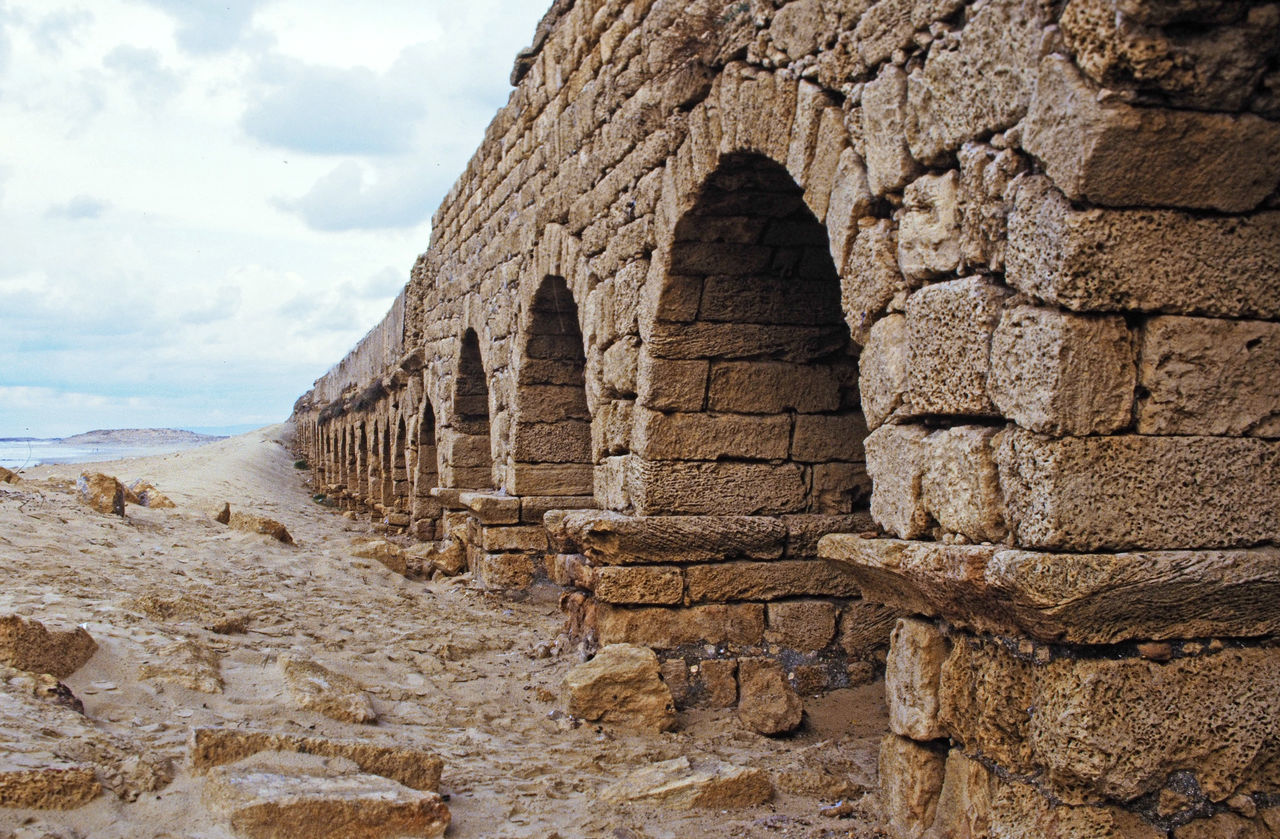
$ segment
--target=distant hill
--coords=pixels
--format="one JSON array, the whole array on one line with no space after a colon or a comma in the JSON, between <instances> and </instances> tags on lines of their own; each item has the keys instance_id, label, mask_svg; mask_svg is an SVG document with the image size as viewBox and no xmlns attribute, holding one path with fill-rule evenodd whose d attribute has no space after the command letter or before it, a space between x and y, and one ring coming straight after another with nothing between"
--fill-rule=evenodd
<instances>
[{"instance_id":1,"label":"distant hill","mask_svg":"<svg viewBox=\"0 0 1280 839\"><path fill-rule=\"evenodd\" d=\"M143 446L181 444L195 444L214 441L223 438L219 436L200 434L190 431L175 429L111 429L109 430L95 430L64 438L60 442L76 445L130 445Z\"/></svg>"}]
</instances>

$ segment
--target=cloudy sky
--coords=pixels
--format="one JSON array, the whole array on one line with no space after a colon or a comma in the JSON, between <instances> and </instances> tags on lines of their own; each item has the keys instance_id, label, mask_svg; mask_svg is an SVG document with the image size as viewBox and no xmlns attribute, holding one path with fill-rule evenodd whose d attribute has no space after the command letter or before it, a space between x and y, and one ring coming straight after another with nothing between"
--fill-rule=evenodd
<instances>
[{"instance_id":1,"label":"cloudy sky","mask_svg":"<svg viewBox=\"0 0 1280 839\"><path fill-rule=\"evenodd\" d=\"M0 0L0 376L0 436L63 436L95 428L260 425L287 418L293 402L383 316L430 237L430 216L462 170L496 109L507 102L512 59L529 41L550 0L41 0Z\"/></svg>"}]
</instances>

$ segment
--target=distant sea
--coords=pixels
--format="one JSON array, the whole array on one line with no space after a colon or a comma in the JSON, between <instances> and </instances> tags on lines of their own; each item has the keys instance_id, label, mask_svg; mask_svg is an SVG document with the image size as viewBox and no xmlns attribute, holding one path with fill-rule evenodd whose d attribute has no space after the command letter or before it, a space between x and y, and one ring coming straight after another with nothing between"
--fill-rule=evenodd
<instances>
[{"instance_id":1,"label":"distant sea","mask_svg":"<svg viewBox=\"0 0 1280 839\"><path fill-rule=\"evenodd\" d=\"M207 441L146 446L103 443L84 445L64 443L57 439L36 439L28 440L0 439L0 466L15 470L45 464L84 463L100 462L132 457L162 455L192 448Z\"/></svg>"}]
</instances>

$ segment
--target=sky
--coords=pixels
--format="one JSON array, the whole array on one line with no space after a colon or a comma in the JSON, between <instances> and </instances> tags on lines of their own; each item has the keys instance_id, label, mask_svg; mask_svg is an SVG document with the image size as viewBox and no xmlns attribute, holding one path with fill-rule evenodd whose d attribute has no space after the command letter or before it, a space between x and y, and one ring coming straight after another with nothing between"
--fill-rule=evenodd
<instances>
[{"instance_id":1,"label":"sky","mask_svg":"<svg viewBox=\"0 0 1280 839\"><path fill-rule=\"evenodd\" d=\"M382 318L430 239L430 218L483 138L484 129L511 92L508 79L515 54L528 43L550 0L203 0L0 0L0 436L60 437L96 428L258 426L287 419L295 400Z\"/></svg>"}]
</instances>

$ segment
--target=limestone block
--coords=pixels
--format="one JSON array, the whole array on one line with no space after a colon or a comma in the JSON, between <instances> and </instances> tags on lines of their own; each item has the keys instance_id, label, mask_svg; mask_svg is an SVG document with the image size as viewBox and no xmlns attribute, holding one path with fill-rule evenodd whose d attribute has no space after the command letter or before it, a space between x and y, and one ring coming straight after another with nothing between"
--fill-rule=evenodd
<instances>
[{"instance_id":1,"label":"limestone block","mask_svg":"<svg viewBox=\"0 0 1280 839\"><path fill-rule=\"evenodd\" d=\"M994 542L1002 540L1007 533L1004 506L991 442L998 429L980 426L960 426L932 433L925 441L926 462L921 487L921 498L926 510L945 532L962 534L973 542Z\"/></svg>"},{"instance_id":2,"label":"limestone block","mask_svg":"<svg viewBox=\"0 0 1280 839\"><path fill-rule=\"evenodd\" d=\"M921 426L905 426L883 425L865 439L867 472L872 479L871 513L876 522L884 529L906 539L915 539L925 534L932 524L923 500L923 478L926 465L928 430Z\"/></svg>"},{"instance_id":3,"label":"limestone block","mask_svg":"<svg viewBox=\"0 0 1280 839\"><path fill-rule=\"evenodd\" d=\"M671 566L608 566L594 570L594 594L601 602L613 604L677 604L682 602L684 591L684 577L680 568Z\"/></svg>"},{"instance_id":4,"label":"limestone block","mask_svg":"<svg viewBox=\"0 0 1280 839\"><path fill-rule=\"evenodd\" d=\"M727 461L707 462L653 461L637 459L633 464L631 495L637 513L643 515L691 514L750 515L796 512L804 508L806 487L802 470L797 464L763 464Z\"/></svg>"},{"instance_id":5,"label":"limestone block","mask_svg":"<svg viewBox=\"0 0 1280 839\"><path fill-rule=\"evenodd\" d=\"M50 760L46 765L35 767L12 765L7 760L0 764L0 807L39 810L72 810L89 803L101 793L102 787L92 767L59 760Z\"/></svg>"},{"instance_id":6,"label":"limestone block","mask_svg":"<svg viewBox=\"0 0 1280 839\"><path fill-rule=\"evenodd\" d=\"M1139 376L1142 389L1137 406L1137 431L1144 434L1280 437L1280 388L1275 380L1280 373L1280 324L1270 322L1178 317L1154 317L1142 329Z\"/></svg>"},{"instance_id":7,"label":"limestone block","mask_svg":"<svg viewBox=\"0 0 1280 839\"><path fill-rule=\"evenodd\" d=\"M518 496L535 495L549 496L554 495L580 496L592 492L594 483L593 468L590 464L582 463L550 464L535 464L513 463L507 470L507 489L510 494Z\"/></svg>"},{"instance_id":8,"label":"limestone block","mask_svg":"<svg viewBox=\"0 0 1280 839\"><path fill-rule=\"evenodd\" d=\"M1110 839L1164 839L1166 832L1156 828L1137 815L1113 805L1074 807L1052 801L1032 785L1001 777L976 760L971 759L958 749L953 749L947 757L944 779L935 815L933 836L983 836L1002 837L1035 836L1106 837Z\"/></svg>"},{"instance_id":9,"label":"limestone block","mask_svg":"<svg viewBox=\"0 0 1280 839\"><path fill-rule=\"evenodd\" d=\"M1274 807L1256 814L1253 818L1246 818L1224 810L1209 818L1196 820L1179 827L1172 834L1175 839L1220 839L1224 836L1228 839L1271 839L1280 834L1280 814Z\"/></svg>"},{"instance_id":10,"label":"limestone block","mask_svg":"<svg viewBox=\"0 0 1280 839\"><path fill-rule=\"evenodd\" d=\"M961 220L960 247L963 262L967 265L986 265L996 272L1004 269L1007 238L1007 217L1012 207L1012 195L1007 192L1014 179L1027 169L1029 162L1025 156L1013 149L998 150L987 144L971 142L963 145L957 155L960 165L960 216Z\"/></svg>"},{"instance_id":11,"label":"limestone block","mask_svg":"<svg viewBox=\"0 0 1280 839\"><path fill-rule=\"evenodd\" d=\"M848 331L844 324L815 326L725 322L697 322L688 324L665 324L649 336L648 350L659 358L682 360L705 359L740 359L768 356L791 362L805 363L843 349L847 341Z\"/></svg>"},{"instance_id":12,"label":"limestone block","mask_svg":"<svg viewBox=\"0 0 1280 839\"><path fill-rule=\"evenodd\" d=\"M893 733L919 741L939 739L945 735L938 721L939 697L938 693L942 665L949 653L949 643L933 624L913 619L899 619L893 631L885 668L885 686L890 728Z\"/></svg>"},{"instance_id":13,"label":"limestone block","mask_svg":"<svg viewBox=\"0 0 1280 839\"><path fill-rule=\"evenodd\" d=\"M1009 248L1006 280L1018 290L1075 311L1141 310L1231 317L1280 318L1280 212L1266 211L1243 217L1204 216L1169 210L1076 210L1046 177L1021 178L1015 191L1015 207L1009 221Z\"/></svg>"},{"instance_id":14,"label":"limestone block","mask_svg":"<svg viewBox=\"0 0 1280 839\"><path fill-rule=\"evenodd\" d=\"M222 694L224 686L220 670L220 656L216 651L194 640L185 639L166 646L159 651L158 659L143 663L138 669L138 678L157 684L173 684L206 694Z\"/></svg>"},{"instance_id":15,"label":"limestone block","mask_svg":"<svg viewBox=\"0 0 1280 839\"><path fill-rule=\"evenodd\" d=\"M638 406L636 410L633 438L636 454L648 460L716 460L722 458L762 460L786 459L790 441L791 419L784 415L767 416L734 414L688 413L661 413Z\"/></svg>"},{"instance_id":16,"label":"limestone block","mask_svg":"<svg viewBox=\"0 0 1280 839\"><path fill-rule=\"evenodd\" d=\"M542 523L546 513L552 510L570 510L593 509L597 506L594 496L588 495L580 496L527 496L520 498L520 522L527 524Z\"/></svg>"},{"instance_id":17,"label":"limestone block","mask_svg":"<svg viewBox=\"0 0 1280 839\"><path fill-rule=\"evenodd\" d=\"M949 50L933 46L923 68L912 73L908 79L907 138L912 157L929 166L944 165L946 156L966 142L1012 126L1025 116L1031 96L1042 35L1046 22L1043 6L1035 0L995 0L975 10L958 34L958 43Z\"/></svg>"},{"instance_id":18,"label":"limestone block","mask_svg":"<svg viewBox=\"0 0 1280 839\"><path fill-rule=\"evenodd\" d=\"M633 644L609 644L602 647L592 660L574 668L564 679L568 713L583 719L659 731L668 730L675 725L675 706L670 691L660 678L660 669L657 657L651 649Z\"/></svg>"},{"instance_id":19,"label":"limestone block","mask_svg":"<svg viewBox=\"0 0 1280 839\"><path fill-rule=\"evenodd\" d=\"M481 553L475 559L474 571L477 578L487 587L492 589L519 590L527 589L533 582L536 566L533 556L527 553Z\"/></svg>"},{"instance_id":20,"label":"limestone block","mask_svg":"<svg viewBox=\"0 0 1280 839\"><path fill-rule=\"evenodd\" d=\"M41 622L16 615L0 616L0 663L19 669L35 673L47 673L58 679L64 679L70 676L90 659L98 649L96 642L82 626L67 630L49 630Z\"/></svg>"},{"instance_id":21,"label":"limestone block","mask_svg":"<svg viewBox=\"0 0 1280 839\"><path fill-rule=\"evenodd\" d=\"M20 476L16 473L4 467L0 467L0 483L13 484L20 482Z\"/></svg>"},{"instance_id":22,"label":"limestone block","mask_svg":"<svg viewBox=\"0 0 1280 839\"><path fill-rule=\"evenodd\" d=\"M710 708L731 708L736 706L738 701L738 683L737 679L738 663L736 659L706 659L699 664L700 679L704 692L700 705Z\"/></svg>"},{"instance_id":23,"label":"limestone block","mask_svg":"<svg viewBox=\"0 0 1280 839\"><path fill-rule=\"evenodd\" d=\"M790 457L796 461L810 463L823 463L829 461L864 461L863 441L868 432L861 412L854 411L841 414L797 414L794 418Z\"/></svg>"},{"instance_id":24,"label":"limestone block","mask_svg":"<svg viewBox=\"0 0 1280 839\"><path fill-rule=\"evenodd\" d=\"M1131 424L1136 375L1133 338L1121 316L1083 316L1032 306L1019 306L1004 312L991 340L991 369L988 391L999 412L1025 429L1058 436L1079 436L1114 433Z\"/></svg>"},{"instance_id":25,"label":"limestone block","mask_svg":"<svg viewBox=\"0 0 1280 839\"><path fill-rule=\"evenodd\" d=\"M899 271L897 255L897 231L894 223L886 219L874 220L868 218L863 220L850 249L850 255L841 276L842 304L854 340L861 345L867 345L870 332L885 314L895 297L909 291L913 284L908 282Z\"/></svg>"},{"instance_id":26,"label":"limestone block","mask_svg":"<svg viewBox=\"0 0 1280 839\"><path fill-rule=\"evenodd\" d=\"M685 755L675 759L659 762L630 773L621 780L605 788L601 793L602 800L616 804L632 801L652 802L676 809L712 809L721 811L764 804L773 797L773 787L767 772L758 768L739 767L712 759L701 759L695 766Z\"/></svg>"},{"instance_id":27,"label":"limestone block","mask_svg":"<svg viewBox=\"0 0 1280 839\"><path fill-rule=\"evenodd\" d=\"M602 362L603 381L614 393L625 396L635 396L637 389L638 363L639 357L638 340L633 338L625 338L614 343L603 353Z\"/></svg>"},{"instance_id":28,"label":"limestone block","mask_svg":"<svg viewBox=\"0 0 1280 839\"><path fill-rule=\"evenodd\" d=\"M875 79L864 86L862 98L862 125L865 148L868 184L871 194L877 197L899 190L921 173L922 168L912 157L908 149L905 134L908 83L906 73L896 65L884 64Z\"/></svg>"},{"instance_id":29,"label":"limestone block","mask_svg":"<svg viewBox=\"0 0 1280 839\"><path fill-rule=\"evenodd\" d=\"M1203 14L1192 32L1180 27L1178 18L1161 20L1130 3L1113 0L1072 0L1066 7L1059 23L1078 66L1096 83L1115 88L1136 88L1145 93L1156 93L1175 107L1235 112L1246 109L1250 95L1265 70L1268 56L1273 56L1280 33L1280 11L1273 6L1256 7L1223 20L1221 15Z\"/></svg>"},{"instance_id":30,"label":"limestone block","mask_svg":"<svg viewBox=\"0 0 1280 839\"><path fill-rule=\"evenodd\" d=\"M626 510L632 508L631 491L632 481L631 477L633 458L630 454L603 458L593 471L593 496L601 508L615 510Z\"/></svg>"},{"instance_id":31,"label":"limestone block","mask_svg":"<svg viewBox=\"0 0 1280 839\"><path fill-rule=\"evenodd\" d=\"M840 407L840 379L835 370L826 366L789 364L778 362L751 361L747 362L713 362L711 366L707 406L711 411L762 414L775 414L787 410L810 412L834 411Z\"/></svg>"},{"instance_id":32,"label":"limestone block","mask_svg":"<svg viewBox=\"0 0 1280 839\"><path fill-rule=\"evenodd\" d=\"M881 800L890 830L897 839L922 839L934 823L945 772L946 752L936 747L890 734L882 741L878 763Z\"/></svg>"},{"instance_id":33,"label":"limestone block","mask_svg":"<svg viewBox=\"0 0 1280 839\"><path fill-rule=\"evenodd\" d=\"M584 386L579 383L574 385L529 385L518 389L514 417L515 423L556 423L566 419L590 420L590 416L584 394ZM457 465L473 465L458 462L460 442L454 444L452 461ZM484 455L487 460L489 452L485 449Z\"/></svg>"},{"instance_id":34,"label":"limestone block","mask_svg":"<svg viewBox=\"0 0 1280 839\"><path fill-rule=\"evenodd\" d=\"M686 569L687 595L691 602L750 600L768 600L797 596L857 596L859 591L840 567L824 560L777 560L769 562L741 562L691 565Z\"/></svg>"},{"instance_id":35,"label":"limestone block","mask_svg":"<svg viewBox=\"0 0 1280 839\"><path fill-rule=\"evenodd\" d=\"M738 720L749 729L767 736L785 734L798 728L803 718L803 702L788 682L781 664L774 660L763 658L745 658L739 660L739 700L737 710Z\"/></svg>"},{"instance_id":36,"label":"limestone block","mask_svg":"<svg viewBox=\"0 0 1280 839\"><path fill-rule=\"evenodd\" d=\"M868 426L873 432L903 407L908 388L909 332L906 316L899 314L891 314L875 322L860 358L859 389L862 409Z\"/></svg>"},{"instance_id":37,"label":"limestone block","mask_svg":"<svg viewBox=\"0 0 1280 839\"><path fill-rule=\"evenodd\" d=\"M116 478L99 473L84 472L77 479L77 486L82 502L100 513L117 515L123 517L125 513L125 488Z\"/></svg>"},{"instance_id":38,"label":"limestone block","mask_svg":"<svg viewBox=\"0 0 1280 839\"><path fill-rule=\"evenodd\" d=\"M630 516L604 511L582 511L565 514L554 526L553 534L577 544L597 563L607 565L713 561L733 558L774 559L782 556L788 533L787 525L777 518L737 516Z\"/></svg>"},{"instance_id":39,"label":"limestone block","mask_svg":"<svg viewBox=\"0 0 1280 839\"><path fill-rule=\"evenodd\" d=\"M787 542L784 555L791 558L809 558L817 556L818 544L821 537L829 533L858 533L877 529L869 511L863 510L846 514L804 514L783 516L782 520L787 530Z\"/></svg>"},{"instance_id":40,"label":"limestone block","mask_svg":"<svg viewBox=\"0 0 1280 839\"><path fill-rule=\"evenodd\" d=\"M565 419L552 423L531 423L519 421L513 423L510 436L511 444L509 455L516 461L530 463L578 463L590 461L592 455L591 442L592 423L586 420Z\"/></svg>"},{"instance_id":41,"label":"limestone block","mask_svg":"<svg viewBox=\"0 0 1280 839\"><path fill-rule=\"evenodd\" d=\"M357 723L373 723L377 721L377 715L367 694L362 686L349 676L334 672L314 661L287 654L280 656L279 662L283 678L295 705L301 709L314 711L339 721Z\"/></svg>"},{"instance_id":42,"label":"limestone block","mask_svg":"<svg viewBox=\"0 0 1280 839\"><path fill-rule=\"evenodd\" d=\"M1275 541L1280 532L1280 443L1249 439L1206 437L1167 437L1121 436L1054 439L1012 428L997 436L996 455L1010 528L1017 545L1028 548L1077 551L1240 547Z\"/></svg>"},{"instance_id":43,"label":"limestone block","mask_svg":"<svg viewBox=\"0 0 1280 839\"><path fill-rule=\"evenodd\" d=\"M1280 751L1273 685L1280 674L1280 650L1245 647L1158 663L1140 658L1054 658L1040 665L1020 659L996 642L972 640L955 644L942 670L940 719L950 735L970 750L979 751L1019 776L1043 773L1050 790L1065 802L1077 804L1100 800L1127 801L1162 788L1173 771L1190 771L1208 799L1221 802L1237 793L1274 793L1280 781L1268 767Z\"/></svg>"},{"instance_id":44,"label":"limestone block","mask_svg":"<svg viewBox=\"0 0 1280 839\"><path fill-rule=\"evenodd\" d=\"M507 552L530 551L540 552L547 550L547 536L545 528L539 524L518 526L486 526L482 528L482 548L488 552Z\"/></svg>"},{"instance_id":45,"label":"limestone block","mask_svg":"<svg viewBox=\"0 0 1280 839\"><path fill-rule=\"evenodd\" d=\"M685 644L708 643L758 644L763 638L765 627L765 606L758 603L738 603L669 608L660 606L628 608L599 604L597 616L600 644L631 643L666 649Z\"/></svg>"},{"instance_id":46,"label":"limestone block","mask_svg":"<svg viewBox=\"0 0 1280 839\"><path fill-rule=\"evenodd\" d=\"M1052 55L1044 57L1023 134L1023 147L1042 162L1049 177L1070 198L1110 206L1155 206L1209 209L1238 214L1255 208L1274 190L1280 178L1280 125L1249 114L1235 115L1135 107L1115 101L1099 102L1098 91L1065 56Z\"/></svg>"},{"instance_id":47,"label":"limestone block","mask_svg":"<svg viewBox=\"0 0 1280 839\"><path fill-rule=\"evenodd\" d=\"M902 613L898 610L869 600L865 599L847 603L841 611L838 643L851 661L868 661L881 659L890 644L892 630Z\"/></svg>"},{"instance_id":48,"label":"limestone block","mask_svg":"<svg viewBox=\"0 0 1280 839\"><path fill-rule=\"evenodd\" d=\"M837 608L832 602L823 600L788 600L767 604L768 629L765 636L771 643L803 651L813 651L825 649L831 642L836 632Z\"/></svg>"},{"instance_id":49,"label":"limestone block","mask_svg":"<svg viewBox=\"0 0 1280 839\"><path fill-rule=\"evenodd\" d=\"M330 739L289 733L241 729L197 728L192 731L189 743L189 752L192 768L200 774L214 767L237 762L260 752L296 752L329 757L340 757L353 761L362 772L391 779L413 789L428 791L438 791L443 764L441 758L433 753L417 749L373 743L363 740Z\"/></svg>"},{"instance_id":50,"label":"limestone block","mask_svg":"<svg viewBox=\"0 0 1280 839\"><path fill-rule=\"evenodd\" d=\"M991 339L1009 291L978 276L927 286L909 297L906 311L909 344L908 378L911 406L916 413L931 414L992 415L996 413L988 394L987 385L990 363Z\"/></svg>"},{"instance_id":51,"label":"limestone block","mask_svg":"<svg viewBox=\"0 0 1280 839\"><path fill-rule=\"evenodd\" d=\"M390 779L358 772L350 762L342 758L292 754L254 756L241 763L212 770L201 794L206 806L227 818L235 834L250 839L336 839L353 836L386 839L407 836L442 837L450 822L450 812L438 793L412 790Z\"/></svg>"},{"instance_id":52,"label":"limestone block","mask_svg":"<svg viewBox=\"0 0 1280 839\"><path fill-rule=\"evenodd\" d=\"M1049 643L1110 644L1136 640L1211 637L1265 637L1280 632L1280 572L1276 565L1280 555L1274 547L1221 551L1160 551L1105 554L1059 554L1005 549L998 546L962 546L862 538L855 535L834 534L824 537L819 549L824 557L845 563L867 597L916 613L943 618L956 626L983 633L1027 636Z\"/></svg>"},{"instance_id":53,"label":"limestone block","mask_svg":"<svg viewBox=\"0 0 1280 839\"><path fill-rule=\"evenodd\" d=\"M924 175L908 184L903 194L903 209L899 220L898 241L898 261L901 272L909 280L927 280L950 274L959 267L961 259L960 242L959 175L957 171L951 170L941 175Z\"/></svg>"},{"instance_id":54,"label":"limestone block","mask_svg":"<svg viewBox=\"0 0 1280 839\"><path fill-rule=\"evenodd\" d=\"M516 497L482 492L463 491L459 495L459 502L474 513L485 525L505 525L518 523L520 519L521 499Z\"/></svg>"},{"instance_id":55,"label":"limestone block","mask_svg":"<svg viewBox=\"0 0 1280 839\"><path fill-rule=\"evenodd\" d=\"M846 148L841 155L829 201L826 223L830 252L834 265L845 265L851 244L856 234L860 221L870 215L872 210L872 196L868 188L866 168L862 158L851 148Z\"/></svg>"},{"instance_id":56,"label":"limestone block","mask_svg":"<svg viewBox=\"0 0 1280 839\"><path fill-rule=\"evenodd\" d=\"M852 514L856 508L865 508L871 494L871 482L864 462L831 462L814 464L811 468L812 484L812 499L811 508L816 514L825 515Z\"/></svg>"}]
</instances>

